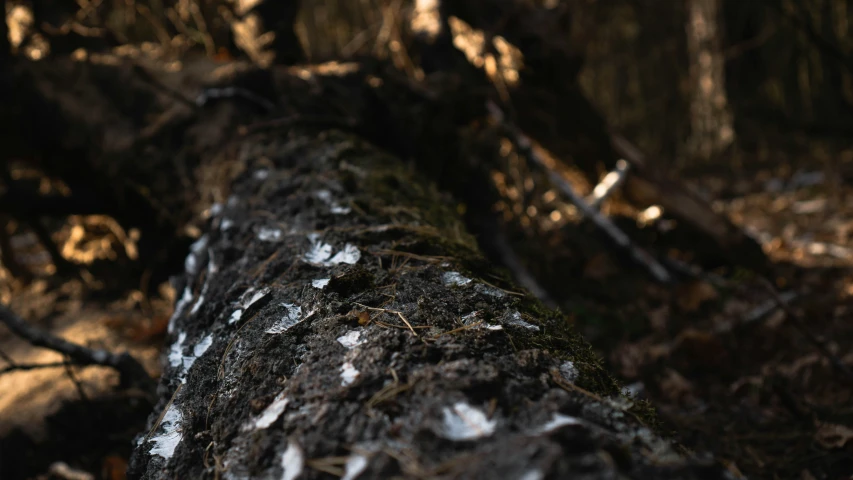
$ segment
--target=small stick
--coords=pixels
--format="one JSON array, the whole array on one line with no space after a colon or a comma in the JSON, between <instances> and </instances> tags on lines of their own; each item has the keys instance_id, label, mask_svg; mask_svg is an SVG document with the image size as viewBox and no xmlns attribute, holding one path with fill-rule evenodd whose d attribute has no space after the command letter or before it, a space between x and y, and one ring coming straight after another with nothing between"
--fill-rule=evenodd
<instances>
[{"instance_id":1,"label":"small stick","mask_svg":"<svg viewBox=\"0 0 853 480\"><path fill-rule=\"evenodd\" d=\"M34 346L45 348L55 351L67 356L73 364L84 366L95 365L111 367L120 373L122 387L136 385L152 394L155 386L153 381L143 367L127 352L116 354L103 350L92 349L70 342L34 327L18 316L5 306L0 305L0 321L4 324L16 335L26 340Z\"/></svg>"},{"instance_id":2,"label":"small stick","mask_svg":"<svg viewBox=\"0 0 853 480\"><path fill-rule=\"evenodd\" d=\"M502 111L492 102L487 102L487 108L493 117L512 137L513 142L523 154L546 172L551 182L561 190L577 208L601 230L615 242L618 247L628 252L635 261L645 267L655 279L662 283L671 283L671 276L667 269L645 251L633 243L627 235L623 232L609 219L593 208L575 192L571 185L557 172L548 166L546 162L533 150L530 140L520 131L506 122Z\"/></svg>"},{"instance_id":3,"label":"small stick","mask_svg":"<svg viewBox=\"0 0 853 480\"><path fill-rule=\"evenodd\" d=\"M624 158L617 161L615 169L608 173L594 189L592 193L586 199L586 201L593 209L600 210L601 204L626 181L628 173L630 169L630 165Z\"/></svg>"},{"instance_id":4,"label":"small stick","mask_svg":"<svg viewBox=\"0 0 853 480\"><path fill-rule=\"evenodd\" d=\"M771 282L766 278L762 277L760 280L777 304L779 308L785 312L787 320L811 343L812 343L821 354L828 359L835 369L846 376L847 380L853 382L853 371L842 362L837 356L830 352L824 342L816 337L805 325L800 317L777 291Z\"/></svg>"}]
</instances>

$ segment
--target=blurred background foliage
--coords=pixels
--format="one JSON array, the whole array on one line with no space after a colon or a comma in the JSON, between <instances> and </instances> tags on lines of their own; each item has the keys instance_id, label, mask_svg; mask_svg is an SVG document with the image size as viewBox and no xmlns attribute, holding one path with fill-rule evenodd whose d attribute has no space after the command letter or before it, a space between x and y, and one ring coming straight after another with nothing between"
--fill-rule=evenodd
<instances>
[{"instance_id":1,"label":"blurred background foliage","mask_svg":"<svg viewBox=\"0 0 853 480\"><path fill-rule=\"evenodd\" d=\"M850 21L853 2L846 0L784 0L762 1L720 0L554 0L539 3L565 5L572 19L565 33L585 60L579 82L612 126L671 169L727 167L743 164L743 152L758 162L795 154L839 152L835 160L853 160L853 151L846 147L853 128L853 44ZM239 21L242 11L260 2L208 0L50 0L6 2L13 45L33 58L77 48L92 48L130 43L155 42L168 47L176 55L193 49L214 58L231 49L233 40L227 25ZM415 0L302 0L295 29L309 62L369 55L389 57L408 71L406 19ZM697 136L717 136L717 147L701 146ZM702 112L703 87L713 92L704 102L712 111Z\"/></svg>"}]
</instances>

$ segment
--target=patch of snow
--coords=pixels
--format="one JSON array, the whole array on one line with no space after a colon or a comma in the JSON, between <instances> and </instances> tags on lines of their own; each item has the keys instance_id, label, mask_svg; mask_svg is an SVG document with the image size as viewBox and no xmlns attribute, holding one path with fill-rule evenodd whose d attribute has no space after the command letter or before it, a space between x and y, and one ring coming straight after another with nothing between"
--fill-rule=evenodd
<instances>
[{"instance_id":1,"label":"patch of snow","mask_svg":"<svg viewBox=\"0 0 853 480\"><path fill-rule=\"evenodd\" d=\"M348 214L351 212L351 208L342 206L333 199L330 190L320 190L315 192L315 196L329 206L331 213L336 214Z\"/></svg>"},{"instance_id":2,"label":"patch of snow","mask_svg":"<svg viewBox=\"0 0 853 480\"><path fill-rule=\"evenodd\" d=\"M283 235L281 230L276 228L272 228L264 226L259 229L257 238L262 241L271 242L276 242L280 240Z\"/></svg>"},{"instance_id":3,"label":"patch of snow","mask_svg":"<svg viewBox=\"0 0 853 480\"><path fill-rule=\"evenodd\" d=\"M444 272L442 278L443 284L446 286L462 286L466 285L473 280L463 276L457 272Z\"/></svg>"},{"instance_id":4,"label":"patch of snow","mask_svg":"<svg viewBox=\"0 0 853 480\"><path fill-rule=\"evenodd\" d=\"M308 237L312 244L311 249L303 255L303 259L307 262L315 265L330 266L343 263L350 264L355 264L361 259L361 253L357 247L349 243L345 244L344 249L332 256L333 248L330 244L319 242L319 234L310 234Z\"/></svg>"},{"instance_id":5,"label":"patch of snow","mask_svg":"<svg viewBox=\"0 0 853 480\"><path fill-rule=\"evenodd\" d=\"M584 423L578 418L565 415L558 413L554 413L552 417L548 422L536 429L534 433L538 435L549 433L554 431L564 426L571 425L580 425Z\"/></svg>"},{"instance_id":6,"label":"patch of snow","mask_svg":"<svg viewBox=\"0 0 853 480\"><path fill-rule=\"evenodd\" d=\"M540 480L544 479L544 473L539 470L530 470L521 475L518 480Z\"/></svg>"},{"instance_id":7,"label":"patch of snow","mask_svg":"<svg viewBox=\"0 0 853 480\"><path fill-rule=\"evenodd\" d=\"M175 324L178 318L182 316L187 303L193 300L193 296L191 288L188 285L184 290L181 298L176 304L175 309L169 321L168 326L168 332L173 333Z\"/></svg>"},{"instance_id":8,"label":"patch of snow","mask_svg":"<svg viewBox=\"0 0 853 480\"><path fill-rule=\"evenodd\" d=\"M268 329L265 332L269 334L279 334L284 332L301 322L305 318L300 318L302 314L302 307L293 304L283 303L282 306L286 308L286 313L281 319Z\"/></svg>"},{"instance_id":9,"label":"patch of snow","mask_svg":"<svg viewBox=\"0 0 853 480\"><path fill-rule=\"evenodd\" d=\"M162 432L150 438L149 442L155 444L150 451L150 455L157 455L167 460L173 456L176 448L182 439L182 430L181 425L183 418L181 413L177 406L173 403L167 410L162 419L159 427Z\"/></svg>"},{"instance_id":10,"label":"patch of snow","mask_svg":"<svg viewBox=\"0 0 853 480\"><path fill-rule=\"evenodd\" d=\"M192 355L186 356L183 353L187 334L184 332L179 333L177 341L171 346L168 358L171 366L180 369L179 377L185 382L184 375L191 367L198 358L206 352L213 342L213 338L211 334L204 337L193 347Z\"/></svg>"},{"instance_id":11,"label":"patch of snow","mask_svg":"<svg viewBox=\"0 0 853 480\"><path fill-rule=\"evenodd\" d=\"M579 372L577 368L572 361L567 361L560 365L559 370L561 375L563 379L571 383L575 383L579 376Z\"/></svg>"},{"instance_id":12,"label":"patch of snow","mask_svg":"<svg viewBox=\"0 0 853 480\"><path fill-rule=\"evenodd\" d=\"M199 255L208 247L208 238L207 234L204 234L195 242L190 247L190 252L185 260L185 270L188 275L192 276L198 273L199 264Z\"/></svg>"},{"instance_id":13,"label":"patch of snow","mask_svg":"<svg viewBox=\"0 0 853 480\"><path fill-rule=\"evenodd\" d=\"M326 279L318 279L312 280L312 286L315 288L322 289L328 284L330 280L329 278L324 278Z\"/></svg>"},{"instance_id":14,"label":"patch of snow","mask_svg":"<svg viewBox=\"0 0 853 480\"><path fill-rule=\"evenodd\" d=\"M521 315L518 311L514 311L506 316L502 323L506 323L505 324L523 328L530 330L538 331L541 329L537 326L529 323L523 320Z\"/></svg>"},{"instance_id":15,"label":"patch of snow","mask_svg":"<svg viewBox=\"0 0 853 480\"><path fill-rule=\"evenodd\" d=\"M208 249L208 258L207 275L198 299L191 309L190 314L193 315L197 312L204 302L207 293L209 289L210 281L212 277L218 270L218 266L215 264L212 249Z\"/></svg>"},{"instance_id":16,"label":"patch of snow","mask_svg":"<svg viewBox=\"0 0 853 480\"><path fill-rule=\"evenodd\" d=\"M243 426L243 430L253 430L266 429L276 421L282 414L285 410L289 402L285 392L283 391L276 396L275 398L258 417L254 418L249 422Z\"/></svg>"},{"instance_id":17,"label":"patch of snow","mask_svg":"<svg viewBox=\"0 0 853 480\"><path fill-rule=\"evenodd\" d=\"M243 311L242 309L236 309L232 314L228 321L229 325L233 324L237 322L241 319Z\"/></svg>"},{"instance_id":18,"label":"patch of snow","mask_svg":"<svg viewBox=\"0 0 853 480\"><path fill-rule=\"evenodd\" d=\"M359 454L352 454L347 459L345 465L345 470L344 474L341 478L341 480L355 480L360 475L361 475L368 466L369 460L365 455Z\"/></svg>"},{"instance_id":19,"label":"patch of snow","mask_svg":"<svg viewBox=\"0 0 853 480\"><path fill-rule=\"evenodd\" d=\"M361 331L355 330L351 330L344 335L337 338L337 341L346 348L351 349L356 347L366 342L366 340L361 339Z\"/></svg>"},{"instance_id":20,"label":"patch of snow","mask_svg":"<svg viewBox=\"0 0 853 480\"><path fill-rule=\"evenodd\" d=\"M497 288L488 285L480 284L475 285L475 290L479 293L487 295L498 298L502 298L506 296L505 292Z\"/></svg>"},{"instance_id":21,"label":"patch of snow","mask_svg":"<svg viewBox=\"0 0 853 480\"><path fill-rule=\"evenodd\" d=\"M290 440L287 448L282 455L281 460L281 466L283 470L281 480L295 480L302 472L304 468L305 458L302 448L294 441Z\"/></svg>"},{"instance_id":22,"label":"patch of snow","mask_svg":"<svg viewBox=\"0 0 853 480\"><path fill-rule=\"evenodd\" d=\"M495 419L489 420L484 412L464 402L457 402L451 407L445 407L443 410L443 433L444 438L454 441L464 441L473 440L489 436L494 433L497 423Z\"/></svg>"},{"instance_id":23,"label":"patch of snow","mask_svg":"<svg viewBox=\"0 0 853 480\"><path fill-rule=\"evenodd\" d=\"M352 384L358 377L360 373L354 366L350 361L344 363L341 367L341 386L348 386Z\"/></svg>"},{"instance_id":24,"label":"patch of snow","mask_svg":"<svg viewBox=\"0 0 853 480\"><path fill-rule=\"evenodd\" d=\"M233 227L234 223L231 219L225 218L224 217L221 221L220 226L220 230L225 231L226 231Z\"/></svg>"},{"instance_id":25,"label":"patch of snow","mask_svg":"<svg viewBox=\"0 0 853 480\"><path fill-rule=\"evenodd\" d=\"M248 308L252 305L266 296L270 292L269 288L264 288L256 292L251 288L245 292L243 296L244 299L251 293L254 293L248 300L243 300L242 305L244 309Z\"/></svg>"}]
</instances>

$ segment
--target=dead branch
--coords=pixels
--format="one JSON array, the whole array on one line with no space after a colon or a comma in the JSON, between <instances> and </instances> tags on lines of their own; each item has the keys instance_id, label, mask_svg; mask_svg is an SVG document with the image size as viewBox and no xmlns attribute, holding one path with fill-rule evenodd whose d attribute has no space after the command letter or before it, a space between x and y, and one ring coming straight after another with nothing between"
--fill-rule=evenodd
<instances>
[{"instance_id":1,"label":"dead branch","mask_svg":"<svg viewBox=\"0 0 853 480\"><path fill-rule=\"evenodd\" d=\"M557 172L548 166L544 160L532 149L532 145L529 139L515 127L509 124L500 108L492 102L487 102L487 108L498 125L504 129L521 153L537 166L546 172L550 180L575 206L615 243L617 247L627 252L635 262L645 267L656 280L663 283L670 283L671 275L664 266L637 245L609 219L596 210L577 194L569 183Z\"/></svg>"},{"instance_id":2,"label":"dead branch","mask_svg":"<svg viewBox=\"0 0 853 480\"><path fill-rule=\"evenodd\" d=\"M127 352L116 354L103 350L91 349L68 341L36 328L18 316L7 307L0 304L0 321L4 324L16 335L26 340L34 346L50 349L68 357L71 363L82 366L96 365L109 367L115 369L120 375L122 388L137 387L149 393L154 393L154 382L139 362Z\"/></svg>"}]
</instances>

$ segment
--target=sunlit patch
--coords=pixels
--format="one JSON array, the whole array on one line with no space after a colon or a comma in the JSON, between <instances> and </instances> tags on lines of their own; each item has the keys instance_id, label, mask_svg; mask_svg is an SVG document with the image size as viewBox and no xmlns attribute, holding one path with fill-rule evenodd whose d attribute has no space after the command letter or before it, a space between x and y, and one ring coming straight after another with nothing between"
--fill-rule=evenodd
<instances>
[{"instance_id":1,"label":"sunlit patch","mask_svg":"<svg viewBox=\"0 0 853 480\"><path fill-rule=\"evenodd\" d=\"M457 402L451 407L445 407L443 410L443 428L441 434L444 438L455 441L463 441L474 440L492 435L497 427L497 420L488 418L484 412L464 402Z\"/></svg>"}]
</instances>

